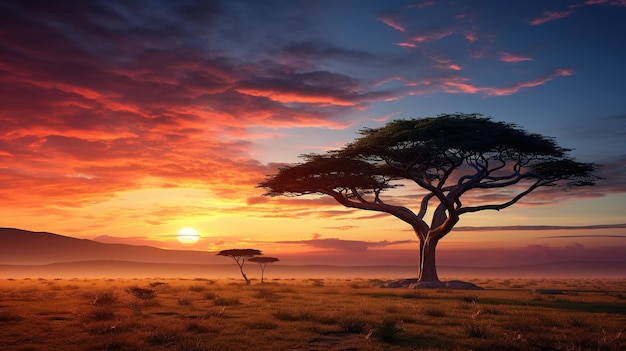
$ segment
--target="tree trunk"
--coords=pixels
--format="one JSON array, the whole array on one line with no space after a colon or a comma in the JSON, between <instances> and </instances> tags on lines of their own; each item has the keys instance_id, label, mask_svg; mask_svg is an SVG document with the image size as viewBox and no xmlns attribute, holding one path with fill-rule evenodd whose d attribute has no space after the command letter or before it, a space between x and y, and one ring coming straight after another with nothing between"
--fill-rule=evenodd
<instances>
[{"instance_id":1,"label":"tree trunk","mask_svg":"<svg viewBox=\"0 0 626 351\"><path fill-rule=\"evenodd\" d=\"M420 261L419 282L440 282L437 274L436 265L435 254L436 248L438 241L433 241L428 238L425 240L420 242Z\"/></svg>"},{"instance_id":2,"label":"tree trunk","mask_svg":"<svg viewBox=\"0 0 626 351\"><path fill-rule=\"evenodd\" d=\"M241 274L243 277L247 285L250 285L250 281L247 277L243 270L243 266L245 262L245 260L239 261L240 260L236 260L237 263L239 267Z\"/></svg>"}]
</instances>

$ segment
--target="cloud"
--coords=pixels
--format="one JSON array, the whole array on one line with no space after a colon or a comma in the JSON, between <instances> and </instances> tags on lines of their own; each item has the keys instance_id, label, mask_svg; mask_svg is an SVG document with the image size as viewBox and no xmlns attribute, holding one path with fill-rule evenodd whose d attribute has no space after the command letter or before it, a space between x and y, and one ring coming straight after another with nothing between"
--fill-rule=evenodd
<instances>
[{"instance_id":1,"label":"cloud","mask_svg":"<svg viewBox=\"0 0 626 351\"><path fill-rule=\"evenodd\" d=\"M379 20L391 28L401 32L406 32L406 29L396 20L392 18L388 17L381 17L383 18L379 18Z\"/></svg>"},{"instance_id":2,"label":"cloud","mask_svg":"<svg viewBox=\"0 0 626 351\"><path fill-rule=\"evenodd\" d=\"M520 56L511 54L510 53L502 52L501 55L500 60L504 62L514 63L526 61L533 61L533 59L529 57Z\"/></svg>"},{"instance_id":3,"label":"cloud","mask_svg":"<svg viewBox=\"0 0 626 351\"><path fill-rule=\"evenodd\" d=\"M5 2L1 7L1 20L10 31L4 36L2 73L0 77L0 127L0 158L4 166L0 171L6 199L35 207L43 195L50 204L65 206L88 205L113 196L117 192L138 188L148 179L157 178L164 183L181 185L201 182L217 194L232 197L247 193L266 174L266 169L252 158L256 143L248 128L256 126L283 128L306 126L344 128L352 123L348 116L374 102L392 100L402 96L402 92L382 89L372 90L366 78L316 68L316 60L354 61L364 59L367 54L324 44L283 42L284 46L264 51L263 58L240 56L236 47L218 47L224 38L232 39L238 36L234 31L224 37L224 31L232 30L228 17L241 15L225 3L150 3L91 2L83 6L62 5L33 7L21 2ZM29 189L29 196L13 193L17 186ZM59 185L53 191L50 184Z\"/></svg>"},{"instance_id":4,"label":"cloud","mask_svg":"<svg viewBox=\"0 0 626 351\"><path fill-rule=\"evenodd\" d=\"M449 93L458 93L481 94L485 95L486 97L511 95L521 90L521 89L539 86L559 77L564 77L573 75L574 73L572 69L561 68L556 70L553 72L536 79L516 83L511 86L502 88L494 87L480 87L464 82L468 79L460 78L443 81L441 83L443 89Z\"/></svg>"},{"instance_id":5,"label":"cloud","mask_svg":"<svg viewBox=\"0 0 626 351\"><path fill-rule=\"evenodd\" d=\"M327 229L331 229L343 231L352 229L356 228L360 228L360 226L348 225L344 225L346 226L341 226L331 227L328 226L323 228Z\"/></svg>"},{"instance_id":6,"label":"cloud","mask_svg":"<svg viewBox=\"0 0 626 351\"><path fill-rule=\"evenodd\" d=\"M280 241L275 242L278 244L294 244L319 249L344 252L365 252L372 248L379 248L410 243L414 243L414 240L390 241L383 241L375 242L351 240L347 240L336 238L329 238L321 239L319 235L317 235L311 240Z\"/></svg>"},{"instance_id":7,"label":"cloud","mask_svg":"<svg viewBox=\"0 0 626 351\"><path fill-rule=\"evenodd\" d=\"M586 2L585 0L585 5L607 5L619 7L626 7L626 0L587 0Z\"/></svg>"},{"instance_id":8,"label":"cloud","mask_svg":"<svg viewBox=\"0 0 626 351\"><path fill-rule=\"evenodd\" d=\"M566 10L558 11L544 11L542 15L530 21L529 23L534 26L541 25L545 23L564 18L571 16L574 12L575 9L577 9L588 6L593 6L598 5L603 6L626 7L626 0L587 0L582 4L577 4L568 6Z\"/></svg>"},{"instance_id":9,"label":"cloud","mask_svg":"<svg viewBox=\"0 0 626 351\"><path fill-rule=\"evenodd\" d=\"M542 16L541 16L530 21L529 23L534 26L540 25L551 21L568 17L573 14L573 10L565 10L567 11L552 12L548 11L544 11Z\"/></svg>"},{"instance_id":10,"label":"cloud","mask_svg":"<svg viewBox=\"0 0 626 351\"><path fill-rule=\"evenodd\" d=\"M408 6L408 8L418 8L418 9L432 6L436 4L436 2L434 1L424 1L419 3L413 4Z\"/></svg>"},{"instance_id":11,"label":"cloud","mask_svg":"<svg viewBox=\"0 0 626 351\"><path fill-rule=\"evenodd\" d=\"M476 248L447 248L443 240L438 247L438 262L440 266L448 265L452 266L475 267L512 267L522 265L531 265L558 262L578 262L582 261L589 262L624 262L623 251L626 247L622 246L588 247L576 242L563 246L556 247L540 244L533 244L522 247L516 247L508 248L504 247L498 248L493 247L484 249Z\"/></svg>"},{"instance_id":12,"label":"cloud","mask_svg":"<svg viewBox=\"0 0 626 351\"><path fill-rule=\"evenodd\" d=\"M571 226L560 226L538 225L526 225L504 226L482 226L478 227L472 226L462 226L453 228L456 231L536 231L559 230L591 230L614 229L622 229L626 228L626 224L603 224L601 225Z\"/></svg>"}]
</instances>

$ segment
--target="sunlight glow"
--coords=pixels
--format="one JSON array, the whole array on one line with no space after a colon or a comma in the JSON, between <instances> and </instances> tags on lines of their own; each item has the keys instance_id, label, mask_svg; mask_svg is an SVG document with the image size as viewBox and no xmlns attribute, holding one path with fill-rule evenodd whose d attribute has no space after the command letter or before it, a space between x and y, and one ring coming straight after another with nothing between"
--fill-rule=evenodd
<instances>
[{"instance_id":1,"label":"sunlight glow","mask_svg":"<svg viewBox=\"0 0 626 351\"><path fill-rule=\"evenodd\" d=\"M195 243L199 240L199 236L197 231L195 229L188 227L182 229L178 232L178 236L177 238L180 243L185 244L191 244Z\"/></svg>"}]
</instances>

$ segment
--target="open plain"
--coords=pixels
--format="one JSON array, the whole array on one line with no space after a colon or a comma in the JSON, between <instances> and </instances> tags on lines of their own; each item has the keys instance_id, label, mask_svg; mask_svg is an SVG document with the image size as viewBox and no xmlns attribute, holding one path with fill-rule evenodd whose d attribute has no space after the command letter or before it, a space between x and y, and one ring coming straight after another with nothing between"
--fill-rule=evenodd
<instances>
[{"instance_id":1,"label":"open plain","mask_svg":"<svg viewBox=\"0 0 626 351\"><path fill-rule=\"evenodd\" d=\"M255 279L250 286L235 278L217 280L172 278L132 279L67 279L22 278L0 280L0 350L248 350L622 350L626 349L626 279L482 279L470 280L485 290L411 289L387 289L378 287L385 279L274 279L262 284ZM535 294L536 289L557 290L563 294Z\"/></svg>"}]
</instances>

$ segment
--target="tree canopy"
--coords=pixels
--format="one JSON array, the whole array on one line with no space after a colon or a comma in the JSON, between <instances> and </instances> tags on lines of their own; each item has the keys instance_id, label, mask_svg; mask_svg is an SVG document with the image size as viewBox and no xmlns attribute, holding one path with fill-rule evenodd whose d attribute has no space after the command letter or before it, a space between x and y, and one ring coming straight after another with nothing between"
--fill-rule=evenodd
<instances>
[{"instance_id":1,"label":"tree canopy","mask_svg":"<svg viewBox=\"0 0 626 351\"><path fill-rule=\"evenodd\" d=\"M301 155L305 162L284 166L258 185L266 190L265 196L300 196L310 194L322 194L331 196L339 203L347 207L388 213L411 225L420 243L420 268L419 277L421 282L439 282L435 262L435 248L439 240L450 232L464 214L487 210L502 210L514 204L538 188L561 185L565 188L594 185L598 178L594 174L596 164L578 162L569 156L570 150L559 146L553 138L526 131L514 124L496 121L478 114L448 114L429 118L394 120L379 128L367 128L360 131L361 137L341 149L321 154ZM385 192L401 186L414 186L412 194L421 197L414 211L393 196L384 197Z\"/></svg>"}]
</instances>

